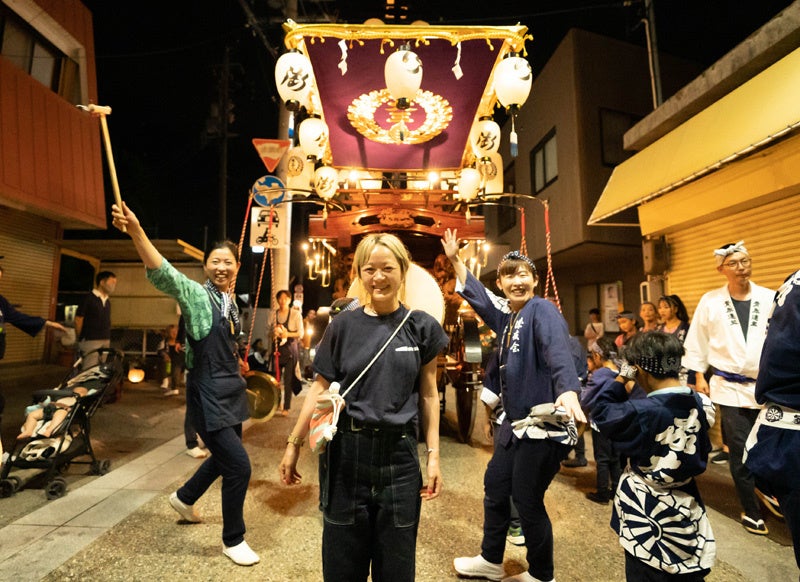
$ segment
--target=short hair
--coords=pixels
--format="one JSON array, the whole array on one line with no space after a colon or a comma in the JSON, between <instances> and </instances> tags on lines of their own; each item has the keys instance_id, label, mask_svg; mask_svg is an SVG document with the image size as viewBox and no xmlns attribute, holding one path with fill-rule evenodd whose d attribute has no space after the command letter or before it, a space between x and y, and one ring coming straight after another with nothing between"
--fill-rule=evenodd
<instances>
[{"instance_id":1,"label":"short hair","mask_svg":"<svg viewBox=\"0 0 800 582\"><path fill-rule=\"evenodd\" d=\"M589 312L590 315L594 314L599 316L600 314L600 309L595 307L590 309Z\"/></svg>"},{"instance_id":2,"label":"short hair","mask_svg":"<svg viewBox=\"0 0 800 582\"><path fill-rule=\"evenodd\" d=\"M360 241L354 252L353 271L359 284L359 299L362 305L366 305L368 294L361 281L360 270L368 261L371 254L377 246L382 246L388 249L394 256L400 267L402 283L398 295L401 302L405 301L405 279L411 264L411 259L409 251L402 241L395 235L388 233L374 233L366 236Z\"/></svg>"},{"instance_id":3,"label":"short hair","mask_svg":"<svg viewBox=\"0 0 800 582\"><path fill-rule=\"evenodd\" d=\"M618 349L613 338L606 336L602 336L596 339L591 350L590 351L597 353L605 360L616 360Z\"/></svg>"},{"instance_id":4,"label":"short hair","mask_svg":"<svg viewBox=\"0 0 800 582\"><path fill-rule=\"evenodd\" d=\"M523 267L531 273L536 278L538 278L538 273L535 264L532 259L516 251L512 251L502 257L498 266L497 271L498 277L514 275L520 267Z\"/></svg>"},{"instance_id":5,"label":"short hair","mask_svg":"<svg viewBox=\"0 0 800 582\"><path fill-rule=\"evenodd\" d=\"M681 366L681 359L684 353L683 345L674 335L657 331L649 331L634 335L622 349L622 357L630 363L635 365L658 379L678 378Z\"/></svg>"},{"instance_id":6,"label":"short hair","mask_svg":"<svg viewBox=\"0 0 800 582\"><path fill-rule=\"evenodd\" d=\"M281 296L285 296L291 299L292 295L288 289L280 289L276 294L276 300L280 300Z\"/></svg>"},{"instance_id":7,"label":"short hair","mask_svg":"<svg viewBox=\"0 0 800 582\"><path fill-rule=\"evenodd\" d=\"M205 265L213 251L221 249L226 249L230 251L238 264L239 260L239 250L237 245L230 240L215 241L205 252L204 255L203 264Z\"/></svg>"},{"instance_id":8,"label":"short hair","mask_svg":"<svg viewBox=\"0 0 800 582\"><path fill-rule=\"evenodd\" d=\"M101 271L96 275L95 280L95 286L99 286L101 282L107 279L112 278L116 278L116 276L112 271L104 270L106 271Z\"/></svg>"}]
</instances>

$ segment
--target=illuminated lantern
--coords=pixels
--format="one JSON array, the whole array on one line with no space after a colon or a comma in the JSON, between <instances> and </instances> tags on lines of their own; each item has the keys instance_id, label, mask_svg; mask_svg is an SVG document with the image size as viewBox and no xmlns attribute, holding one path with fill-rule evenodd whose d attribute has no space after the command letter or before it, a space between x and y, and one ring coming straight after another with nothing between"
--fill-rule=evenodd
<instances>
[{"instance_id":1,"label":"illuminated lantern","mask_svg":"<svg viewBox=\"0 0 800 582\"><path fill-rule=\"evenodd\" d=\"M519 108L528 98L532 84L532 70L529 62L517 53L510 53L497 66L495 73L495 92L500 103L507 108Z\"/></svg>"},{"instance_id":2,"label":"illuminated lantern","mask_svg":"<svg viewBox=\"0 0 800 582\"><path fill-rule=\"evenodd\" d=\"M517 135L515 129L515 120L519 109L529 96L532 84L532 70L529 63L517 53L511 53L497 65L495 71L495 92L499 102L511 112L512 126L510 135L511 151L512 158L517 156Z\"/></svg>"},{"instance_id":3,"label":"illuminated lantern","mask_svg":"<svg viewBox=\"0 0 800 582\"><path fill-rule=\"evenodd\" d=\"M138 383L144 380L145 376L145 371L139 368L131 367L128 373L128 380L132 383Z\"/></svg>"},{"instance_id":4,"label":"illuminated lantern","mask_svg":"<svg viewBox=\"0 0 800 582\"><path fill-rule=\"evenodd\" d=\"M338 171L334 168L330 166L321 166L314 171L314 187L318 195L325 200L329 200L336 195L338 188Z\"/></svg>"},{"instance_id":5,"label":"illuminated lantern","mask_svg":"<svg viewBox=\"0 0 800 582\"><path fill-rule=\"evenodd\" d=\"M461 170L458 182L458 191L460 199L468 202L474 199L477 195L480 188L481 180L480 172L474 168L466 167Z\"/></svg>"},{"instance_id":6,"label":"illuminated lantern","mask_svg":"<svg viewBox=\"0 0 800 582\"><path fill-rule=\"evenodd\" d=\"M291 111L298 111L301 107L309 103L309 96L314 83L312 66L309 59L299 50L295 49L282 55L278 60L275 67L275 80L279 94L287 109Z\"/></svg>"},{"instance_id":7,"label":"illuminated lantern","mask_svg":"<svg viewBox=\"0 0 800 582\"><path fill-rule=\"evenodd\" d=\"M410 50L409 44L405 44L387 58L384 71L386 86L392 98L396 100L397 109L407 109L410 105L421 85L423 68L420 60L417 54Z\"/></svg>"},{"instance_id":8,"label":"illuminated lantern","mask_svg":"<svg viewBox=\"0 0 800 582\"><path fill-rule=\"evenodd\" d=\"M501 132L499 125L489 116L483 116L474 125L471 134L471 146L476 157L481 158L489 157L493 153L497 152L500 144Z\"/></svg>"},{"instance_id":9,"label":"illuminated lantern","mask_svg":"<svg viewBox=\"0 0 800 582\"><path fill-rule=\"evenodd\" d=\"M317 115L312 115L301 122L299 129L299 140L300 146L306 152L309 157L313 157L318 160L322 159L328 143L328 125Z\"/></svg>"}]
</instances>

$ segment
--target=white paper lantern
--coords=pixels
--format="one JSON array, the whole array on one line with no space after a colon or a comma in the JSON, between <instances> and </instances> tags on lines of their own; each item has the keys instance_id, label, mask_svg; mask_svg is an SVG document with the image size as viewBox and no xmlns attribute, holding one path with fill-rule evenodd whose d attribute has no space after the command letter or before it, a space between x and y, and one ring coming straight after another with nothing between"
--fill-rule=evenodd
<instances>
[{"instance_id":1,"label":"white paper lantern","mask_svg":"<svg viewBox=\"0 0 800 582\"><path fill-rule=\"evenodd\" d=\"M488 157L492 153L497 152L499 148L501 137L501 131L499 125L490 117L486 116L480 118L474 125L472 130L470 139L473 152L478 158Z\"/></svg>"},{"instance_id":2,"label":"white paper lantern","mask_svg":"<svg viewBox=\"0 0 800 582\"><path fill-rule=\"evenodd\" d=\"M481 182L481 176L479 171L474 168L466 167L461 170L458 183L458 191L460 199L468 202L472 200L477 196Z\"/></svg>"},{"instance_id":3,"label":"white paper lantern","mask_svg":"<svg viewBox=\"0 0 800 582\"><path fill-rule=\"evenodd\" d=\"M519 107L527 100L532 84L532 70L528 61L515 53L510 53L510 55L502 60L495 69L495 91L498 99L505 108Z\"/></svg>"},{"instance_id":4,"label":"white paper lantern","mask_svg":"<svg viewBox=\"0 0 800 582\"><path fill-rule=\"evenodd\" d=\"M410 50L409 45L403 45L400 49L390 55L386 60L384 72L387 88L392 98L396 100L398 108L403 109L408 107L415 96L421 85L423 69L422 64L417 54Z\"/></svg>"},{"instance_id":5,"label":"white paper lantern","mask_svg":"<svg viewBox=\"0 0 800 582\"><path fill-rule=\"evenodd\" d=\"M312 115L301 122L299 129L299 143L308 156L316 158L318 160L322 159L328 143L328 125L318 116Z\"/></svg>"},{"instance_id":6,"label":"white paper lantern","mask_svg":"<svg viewBox=\"0 0 800 582\"><path fill-rule=\"evenodd\" d=\"M337 170L330 166L321 166L315 170L314 177L314 187L318 195L325 200L329 200L334 197L338 189L338 174Z\"/></svg>"},{"instance_id":7,"label":"white paper lantern","mask_svg":"<svg viewBox=\"0 0 800 582\"><path fill-rule=\"evenodd\" d=\"M314 84L313 71L310 61L302 52L295 50L282 54L275 65L275 80L280 97L289 111L296 111L309 103L309 96Z\"/></svg>"}]
</instances>

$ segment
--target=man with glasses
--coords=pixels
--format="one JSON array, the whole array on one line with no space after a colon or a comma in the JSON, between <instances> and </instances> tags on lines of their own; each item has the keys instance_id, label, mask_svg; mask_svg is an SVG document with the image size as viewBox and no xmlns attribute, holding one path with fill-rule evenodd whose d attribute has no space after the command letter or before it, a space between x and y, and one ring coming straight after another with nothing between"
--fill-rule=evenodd
<instances>
[{"instance_id":1,"label":"man with glasses","mask_svg":"<svg viewBox=\"0 0 800 582\"><path fill-rule=\"evenodd\" d=\"M765 338L768 318L775 292L750 282L752 261L743 241L727 244L714 251L718 272L726 278L727 284L703 295L696 309L684 344L686 352L681 363L684 367L696 373L695 389L709 396L721 408L723 429L730 452L729 467L742 508L741 523L748 532L758 535L767 535L768 531L762 517L752 475L742 461L745 442L761 408L755 398L755 380L758 375L760 357ZM711 372L710 381L706 381L704 374L707 370Z\"/></svg>"}]
</instances>

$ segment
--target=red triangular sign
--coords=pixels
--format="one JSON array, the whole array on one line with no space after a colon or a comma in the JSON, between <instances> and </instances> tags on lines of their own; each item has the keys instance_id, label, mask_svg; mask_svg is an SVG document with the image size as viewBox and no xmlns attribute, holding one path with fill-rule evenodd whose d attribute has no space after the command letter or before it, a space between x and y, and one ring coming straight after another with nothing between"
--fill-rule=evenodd
<instances>
[{"instance_id":1,"label":"red triangular sign","mask_svg":"<svg viewBox=\"0 0 800 582\"><path fill-rule=\"evenodd\" d=\"M291 145L290 140L268 139L263 139L253 138L252 142L269 172L273 172L278 165L280 160Z\"/></svg>"}]
</instances>

